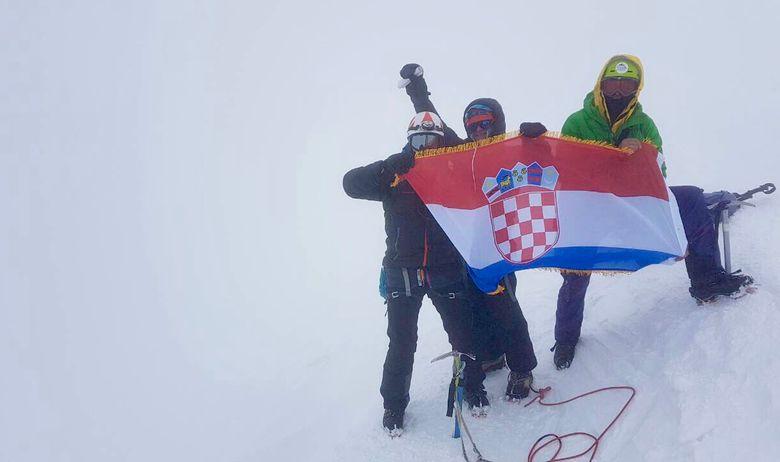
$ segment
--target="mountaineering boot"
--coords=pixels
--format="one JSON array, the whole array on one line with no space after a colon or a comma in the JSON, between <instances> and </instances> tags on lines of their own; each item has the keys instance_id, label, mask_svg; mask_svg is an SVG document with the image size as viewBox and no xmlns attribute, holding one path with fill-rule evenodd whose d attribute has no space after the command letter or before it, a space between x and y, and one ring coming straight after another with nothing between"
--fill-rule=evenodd
<instances>
[{"instance_id":1,"label":"mountaineering boot","mask_svg":"<svg viewBox=\"0 0 780 462\"><path fill-rule=\"evenodd\" d=\"M728 273L723 270L720 270L705 277L692 282L689 292L699 303L704 303L713 301L719 296L738 296L743 288L750 286L753 282L752 277L742 274L738 271L733 273Z\"/></svg>"},{"instance_id":2,"label":"mountaineering boot","mask_svg":"<svg viewBox=\"0 0 780 462\"><path fill-rule=\"evenodd\" d=\"M533 382L533 376L531 371L522 372L510 371L508 378L508 382L506 390L506 397L511 400L520 400L528 396Z\"/></svg>"},{"instance_id":3,"label":"mountaineering boot","mask_svg":"<svg viewBox=\"0 0 780 462\"><path fill-rule=\"evenodd\" d=\"M554 363L557 369L561 370L569 368L572 362L575 355L575 348L576 344L555 343L557 344L554 347Z\"/></svg>"},{"instance_id":4,"label":"mountaineering boot","mask_svg":"<svg viewBox=\"0 0 780 462\"><path fill-rule=\"evenodd\" d=\"M486 391L484 389L481 385L479 388L473 389L466 389L464 398L473 416L478 417L486 416L490 408L490 404L488 400Z\"/></svg>"},{"instance_id":5,"label":"mountaineering boot","mask_svg":"<svg viewBox=\"0 0 780 462\"><path fill-rule=\"evenodd\" d=\"M506 365L506 357L504 353L498 357L494 359L485 361L482 362L482 368L485 373L487 373L503 369Z\"/></svg>"},{"instance_id":6,"label":"mountaineering boot","mask_svg":"<svg viewBox=\"0 0 780 462\"><path fill-rule=\"evenodd\" d=\"M403 433L404 411L398 411L389 409L385 409L383 417L383 427L388 433L391 437L395 437L399 436Z\"/></svg>"}]
</instances>

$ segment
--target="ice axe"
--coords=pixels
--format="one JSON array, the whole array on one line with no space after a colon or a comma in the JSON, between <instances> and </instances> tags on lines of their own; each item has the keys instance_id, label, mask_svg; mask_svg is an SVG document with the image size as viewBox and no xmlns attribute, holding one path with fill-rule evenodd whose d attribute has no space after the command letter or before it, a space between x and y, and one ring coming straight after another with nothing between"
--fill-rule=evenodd
<instances>
[{"instance_id":1,"label":"ice axe","mask_svg":"<svg viewBox=\"0 0 780 462\"><path fill-rule=\"evenodd\" d=\"M483 458L462 416L463 388L463 383L465 364L462 357L467 357L476 362L476 357L472 354L460 352L454 350L438 356L432 359L431 363L453 356L453 376L448 396L447 416L452 418L454 410L455 420L455 425L453 434L453 438L457 438L461 440L462 454L466 462L471 462L466 450L466 446L464 440L461 436L461 427L471 443L472 450L476 456L475 462L491 462Z\"/></svg>"},{"instance_id":2,"label":"ice axe","mask_svg":"<svg viewBox=\"0 0 780 462\"><path fill-rule=\"evenodd\" d=\"M771 194L775 192L776 188L773 183L766 183L756 188L752 189L740 194L726 194L731 197L713 205L714 209L720 211L720 220L722 226L724 257L724 268L726 272L731 273L730 234L729 226L730 222L730 215L734 210L743 205L755 206L745 201L752 199L755 194L761 192L767 194Z\"/></svg>"},{"instance_id":3,"label":"ice axe","mask_svg":"<svg viewBox=\"0 0 780 462\"><path fill-rule=\"evenodd\" d=\"M447 417L453 417L453 410L457 413L462 407L464 389L463 384L465 364L462 360L462 356L466 356L475 361L476 359L474 355L453 350L438 356L432 359L431 363L450 357L453 357L452 379L448 394L447 405ZM460 429L459 420L456 415L453 434L453 438L460 438L461 434Z\"/></svg>"},{"instance_id":4,"label":"ice axe","mask_svg":"<svg viewBox=\"0 0 780 462\"><path fill-rule=\"evenodd\" d=\"M741 194L736 195L737 200L742 201L752 198L754 194L759 193L757 192L762 192L766 194L771 194L775 192L776 188L773 183L765 183L765 184Z\"/></svg>"}]
</instances>

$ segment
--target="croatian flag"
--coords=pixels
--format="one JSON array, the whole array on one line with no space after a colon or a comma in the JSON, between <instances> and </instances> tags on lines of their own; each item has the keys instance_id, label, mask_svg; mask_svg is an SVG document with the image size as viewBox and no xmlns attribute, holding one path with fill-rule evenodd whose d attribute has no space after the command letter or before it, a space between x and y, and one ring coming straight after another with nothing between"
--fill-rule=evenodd
<instances>
[{"instance_id":1,"label":"croatian flag","mask_svg":"<svg viewBox=\"0 0 780 462\"><path fill-rule=\"evenodd\" d=\"M603 272L628 272L681 257L685 254L687 243L674 196L668 189L659 166L657 149L646 143L633 156L614 148L546 136L534 139L516 136L497 141L490 141L419 153L414 168L405 176L463 257L477 286L484 292L494 291L503 276L514 271L535 268L549 268Z\"/></svg>"}]
</instances>

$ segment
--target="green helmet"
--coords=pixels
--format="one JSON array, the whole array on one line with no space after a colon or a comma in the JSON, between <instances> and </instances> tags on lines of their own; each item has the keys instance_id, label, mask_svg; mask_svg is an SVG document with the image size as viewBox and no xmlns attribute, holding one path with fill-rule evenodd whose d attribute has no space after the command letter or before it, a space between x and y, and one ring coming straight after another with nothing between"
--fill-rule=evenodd
<instances>
[{"instance_id":1,"label":"green helmet","mask_svg":"<svg viewBox=\"0 0 780 462\"><path fill-rule=\"evenodd\" d=\"M609 62L602 76L602 79L611 78L621 78L641 80L641 71L637 64L623 56L618 56Z\"/></svg>"}]
</instances>

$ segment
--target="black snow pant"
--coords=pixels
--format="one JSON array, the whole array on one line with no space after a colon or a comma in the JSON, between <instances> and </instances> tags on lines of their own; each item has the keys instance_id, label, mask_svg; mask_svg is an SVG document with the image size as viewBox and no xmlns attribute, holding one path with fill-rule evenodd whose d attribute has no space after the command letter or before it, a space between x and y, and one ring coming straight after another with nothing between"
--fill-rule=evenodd
<instances>
[{"instance_id":1,"label":"black snow pant","mask_svg":"<svg viewBox=\"0 0 780 462\"><path fill-rule=\"evenodd\" d=\"M474 300L474 331L478 361L485 361L494 359L502 354L506 354L507 364L511 371L524 372L533 370L538 365L528 330L528 325L515 295L516 280L513 274L504 278L503 284L506 290L497 295L490 295L483 293L472 284L475 293Z\"/></svg>"},{"instance_id":2,"label":"black snow pant","mask_svg":"<svg viewBox=\"0 0 780 462\"><path fill-rule=\"evenodd\" d=\"M465 273L461 265L424 268L384 268L388 293L386 294L389 344L384 366L380 392L383 398L385 409L404 411L410 400L409 393L414 359L417 343L417 321L423 298L427 294L440 315L452 349L460 352L474 354L472 328L473 318L469 292ZM465 358L464 385L467 389L480 388L485 377L479 363Z\"/></svg>"},{"instance_id":3,"label":"black snow pant","mask_svg":"<svg viewBox=\"0 0 780 462\"><path fill-rule=\"evenodd\" d=\"M703 196L703 190L694 186L674 186L670 188L675 197L688 243L688 254L685 260L687 272L692 283L722 269L720 262L717 231ZM555 339L557 343L576 344L579 338L583 319L585 295L591 276L564 272L562 274L564 281L559 291L556 314Z\"/></svg>"}]
</instances>

